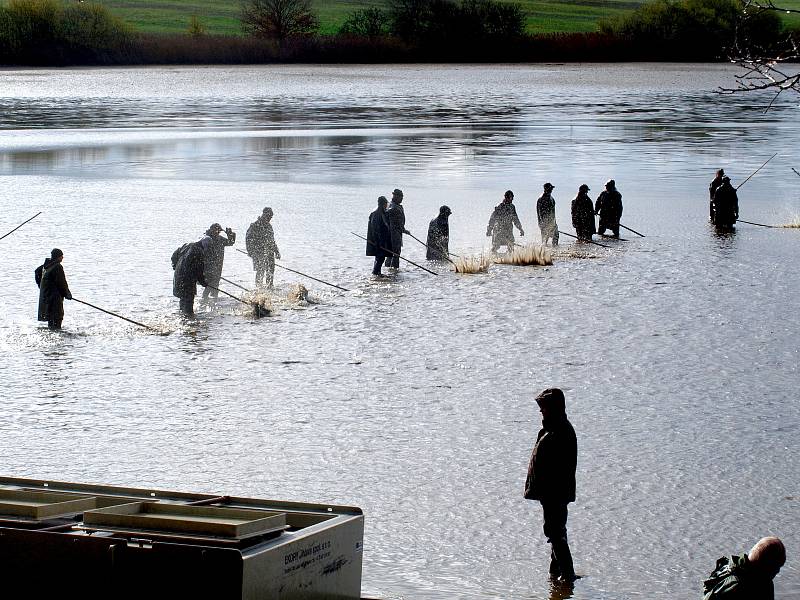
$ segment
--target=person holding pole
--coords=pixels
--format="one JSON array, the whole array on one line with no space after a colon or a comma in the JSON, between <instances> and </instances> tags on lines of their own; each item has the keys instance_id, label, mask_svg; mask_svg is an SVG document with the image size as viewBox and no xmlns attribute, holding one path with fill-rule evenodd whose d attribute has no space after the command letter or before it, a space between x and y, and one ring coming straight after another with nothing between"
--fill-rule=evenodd
<instances>
[{"instance_id":1,"label":"person holding pole","mask_svg":"<svg viewBox=\"0 0 800 600\"><path fill-rule=\"evenodd\" d=\"M722 177L722 183L714 193L713 208L714 213L713 222L718 229L733 229L738 218L739 211L737 190L732 186L729 176Z\"/></svg>"},{"instance_id":2,"label":"person holding pole","mask_svg":"<svg viewBox=\"0 0 800 600\"><path fill-rule=\"evenodd\" d=\"M206 281L204 277L204 253L200 242L192 242L182 246L173 253L171 260L174 271L173 284L173 295L179 298L179 306L182 313L189 318L194 318L193 304L196 293L196 284L206 286Z\"/></svg>"},{"instance_id":3,"label":"person holding pole","mask_svg":"<svg viewBox=\"0 0 800 600\"><path fill-rule=\"evenodd\" d=\"M615 180L611 179L605 185L605 189L598 197L595 204L595 213L599 215L598 232L599 235L604 235L606 228L611 230L614 238L619 238L619 225L623 211L622 196L620 192L616 189Z\"/></svg>"},{"instance_id":4,"label":"person holding pole","mask_svg":"<svg viewBox=\"0 0 800 600\"><path fill-rule=\"evenodd\" d=\"M405 227L405 220L404 209L402 205L403 197L403 192L399 189L394 189L392 195L392 200L386 213L386 217L389 228L390 238L390 246L387 247L394 253L387 256L385 260L385 265L390 268L399 269L399 256L401 255L403 242L403 234L411 233Z\"/></svg>"},{"instance_id":5,"label":"person holding pole","mask_svg":"<svg viewBox=\"0 0 800 600\"><path fill-rule=\"evenodd\" d=\"M204 253L205 278L209 286L204 289L201 302L207 302L210 296L214 301L218 296L218 291L212 288L218 288L223 268L225 247L233 245L236 239L236 235L230 227L225 229L226 238L219 235L223 230L219 223L213 223L199 242L203 249Z\"/></svg>"},{"instance_id":6,"label":"person holding pole","mask_svg":"<svg viewBox=\"0 0 800 600\"><path fill-rule=\"evenodd\" d=\"M591 199L588 195L589 188L587 184L582 184L579 188L578 194L571 204L572 224L576 231L576 236L579 241L592 241L592 236L595 232L594 207Z\"/></svg>"},{"instance_id":7,"label":"person holding pole","mask_svg":"<svg viewBox=\"0 0 800 600\"><path fill-rule=\"evenodd\" d=\"M261 215L249 227L246 233L246 245L247 253L252 259L255 272L255 283L257 287L264 285L271 288L273 284L275 265L275 259L280 259L281 255L275 241L274 231L270 222L274 211L269 207L265 207Z\"/></svg>"},{"instance_id":8,"label":"person holding pole","mask_svg":"<svg viewBox=\"0 0 800 600\"><path fill-rule=\"evenodd\" d=\"M714 206L713 202L716 191L722 184L722 180L725 175L723 168L716 171L715 177L709 185L709 219L713 224L714 218Z\"/></svg>"},{"instance_id":9,"label":"person holding pole","mask_svg":"<svg viewBox=\"0 0 800 600\"><path fill-rule=\"evenodd\" d=\"M379 196L376 210L369 215L366 249L366 255L374 257L374 263L372 271L372 275L379 277L384 277L381 271L384 260L388 254L381 248L386 248L391 244L390 237L389 228L386 217L386 210L388 202L385 196Z\"/></svg>"},{"instance_id":10,"label":"person holding pole","mask_svg":"<svg viewBox=\"0 0 800 600\"><path fill-rule=\"evenodd\" d=\"M550 182L544 184L542 196L538 199L536 205L538 222L541 234L542 245L546 245L549 239L552 239L552 245L557 247L559 238L558 227L556 222L555 205L555 201L551 194L554 187Z\"/></svg>"},{"instance_id":11,"label":"person holding pole","mask_svg":"<svg viewBox=\"0 0 800 600\"><path fill-rule=\"evenodd\" d=\"M503 201L496 206L490 218L487 228L486 235L492 237L492 247L491 251L496 254L501 246L506 246L509 253L513 251L515 241L513 233L513 227L516 226L520 233L520 236L524 236L524 231L513 203L514 195L511 190L507 190L504 195Z\"/></svg>"},{"instance_id":12,"label":"person holding pole","mask_svg":"<svg viewBox=\"0 0 800 600\"><path fill-rule=\"evenodd\" d=\"M63 299L72 300L72 295L69 289L62 264L64 254L58 247L51 250L51 257L45 260L43 264L35 270L35 280L40 290L38 308L38 321L47 321L49 330L60 330L64 316L63 305Z\"/></svg>"}]
</instances>

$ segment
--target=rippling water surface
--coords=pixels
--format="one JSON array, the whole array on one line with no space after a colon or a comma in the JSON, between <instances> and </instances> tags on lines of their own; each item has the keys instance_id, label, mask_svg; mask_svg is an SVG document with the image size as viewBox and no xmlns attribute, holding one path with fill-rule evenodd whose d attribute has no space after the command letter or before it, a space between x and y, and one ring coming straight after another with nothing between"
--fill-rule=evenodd
<instances>
[{"instance_id":1,"label":"rippling water surface","mask_svg":"<svg viewBox=\"0 0 800 600\"><path fill-rule=\"evenodd\" d=\"M733 71L719 66L560 66L171 68L0 72L0 217L4 232L39 210L44 214L1 242L0 350L5 401L0 416L0 465L10 475L359 505L367 515L363 592L390 599L457 598L549 599L571 597L549 587L540 508L521 498L527 460L540 423L533 396L544 387L562 386L579 440L578 499L571 507L569 529L579 574L572 598L693 599L718 555L745 551L760 535L777 534L786 541L790 561L776 580L777 598L800 598L800 531L797 278L800 231L740 225L736 234L719 237L707 225L707 183L720 165L739 183L776 151L780 155L740 190L741 218L764 223L787 223L799 213L798 109L788 95L765 115L765 96L717 96L712 90L732 81ZM458 276L440 265L438 277L405 267L394 282L370 283L360 235L377 196L403 188L409 229L420 238L442 203L451 206L451 250L470 254L488 248L485 222L506 189L513 189L528 241L538 241L534 205L545 180L554 183L559 226L570 233L569 202L582 182L594 197L611 176L624 195L624 223L648 236L578 251L567 239L551 268L494 267L486 275ZM180 320L171 290L170 253L217 221L241 235L266 204L275 208L274 227L285 265L351 289L347 294L306 280L314 303L305 307L276 299L276 315L256 321L229 298L191 324ZM55 245L65 250L64 266L74 296L171 332L157 336L76 303L66 303L65 333L53 334L37 324L33 270ZM253 277L247 258L228 249L224 275L246 287ZM277 295L283 297L298 276L279 270ZM423 261L425 248L407 239L408 258Z\"/></svg>"}]
</instances>

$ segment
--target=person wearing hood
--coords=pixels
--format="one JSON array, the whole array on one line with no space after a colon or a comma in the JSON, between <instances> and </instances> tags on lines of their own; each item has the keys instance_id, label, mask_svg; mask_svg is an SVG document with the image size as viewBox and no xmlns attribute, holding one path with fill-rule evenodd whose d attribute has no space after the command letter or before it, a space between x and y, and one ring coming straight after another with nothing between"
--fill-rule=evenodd
<instances>
[{"instance_id":1,"label":"person wearing hood","mask_svg":"<svg viewBox=\"0 0 800 600\"><path fill-rule=\"evenodd\" d=\"M275 265L275 260L282 258L275 240L274 231L270 221L273 216L273 210L269 207L265 207L261 215L249 227L246 233L246 249L253 262L255 273L255 283L257 287L264 285L271 288L273 284Z\"/></svg>"},{"instance_id":2,"label":"person wearing hood","mask_svg":"<svg viewBox=\"0 0 800 600\"><path fill-rule=\"evenodd\" d=\"M369 215L367 235L366 254L368 256L374 257L374 263L372 271L373 276L382 277L381 269L385 258L389 254L385 251L391 244L391 240L386 215L386 209L389 201L383 196L378 196L377 209Z\"/></svg>"},{"instance_id":3,"label":"person wearing hood","mask_svg":"<svg viewBox=\"0 0 800 600\"><path fill-rule=\"evenodd\" d=\"M515 243L515 239L513 233L513 227L516 226L520 233L520 236L524 236L524 232L517 214L516 209L513 203L514 195L511 190L507 190L501 203L495 207L488 224L486 235L492 237L492 252L495 253L499 250L500 246L506 246L509 253L513 251Z\"/></svg>"},{"instance_id":4,"label":"person wearing hood","mask_svg":"<svg viewBox=\"0 0 800 600\"><path fill-rule=\"evenodd\" d=\"M723 557L717 560L715 571L703 583L703 600L774 600L773 580L787 560L784 544L779 538L771 536L760 539L748 553L740 556Z\"/></svg>"},{"instance_id":5,"label":"person wearing hood","mask_svg":"<svg viewBox=\"0 0 800 600\"><path fill-rule=\"evenodd\" d=\"M713 222L716 227L722 229L733 229L738 218L739 210L737 190L732 186L729 176L722 177L722 183L715 191L713 203L713 211L714 213Z\"/></svg>"},{"instance_id":6,"label":"person wearing hood","mask_svg":"<svg viewBox=\"0 0 800 600\"><path fill-rule=\"evenodd\" d=\"M718 169L715 174L715 177L709 185L709 206L710 212L709 219L713 224L714 218L714 205L713 203L715 194L717 189L722 185L722 181L725 174L723 169Z\"/></svg>"},{"instance_id":7,"label":"person wearing hood","mask_svg":"<svg viewBox=\"0 0 800 600\"><path fill-rule=\"evenodd\" d=\"M587 184L582 184L579 188L578 194L572 201L571 205L572 225L576 232L576 237L581 241L592 241L592 236L595 232L595 213L593 203L591 199L588 195L590 189Z\"/></svg>"},{"instance_id":8,"label":"person wearing hood","mask_svg":"<svg viewBox=\"0 0 800 600\"><path fill-rule=\"evenodd\" d=\"M452 213L451 209L446 205L440 207L438 216L430 221L427 238L427 251L426 256L427 260L435 260L437 261L448 260L449 256L449 217Z\"/></svg>"},{"instance_id":9,"label":"person wearing hood","mask_svg":"<svg viewBox=\"0 0 800 600\"><path fill-rule=\"evenodd\" d=\"M182 313L189 318L194 318L193 304L196 293L196 285L207 286L204 276L205 267L204 252L200 241L184 244L172 254L171 260L174 271L173 282L173 296L180 298L179 306Z\"/></svg>"},{"instance_id":10,"label":"person wearing hood","mask_svg":"<svg viewBox=\"0 0 800 600\"><path fill-rule=\"evenodd\" d=\"M530 459L523 498L539 501L542 507L544 523L543 527L544 533L551 546L550 576L569 583L577 579L567 537L568 504L575 501L577 453L577 442L575 432L565 413L565 398L561 389L549 387L535 398L542 416L542 427L538 434Z\"/></svg>"},{"instance_id":11,"label":"person wearing hood","mask_svg":"<svg viewBox=\"0 0 800 600\"><path fill-rule=\"evenodd\" d=\"M605 184L605 189L598 197L595 204L595 213L599 215L598 232L602 236L608 228L611 230L615 238L619 238L619 225L623 211L622 196L620 192L616 189L615 180L611 179Z\"/></svg>"},{"instance_id":12,"label":"person wearing hood","mask_svg":"<svg viewBox=\"0 0 800 600\"><path fill-rule=\"evenodd\" d=\"M555 205L555 201L551 194L554 187L550 182L544 184L542 196L538 199L536 205L538 222L541 234L542 245L546 245L548 240L552 239L552 245L557 247L559 238L558 227L556 222Z\"/></svg>"},{"instance_id":13,"label":"person wearing hood","mask_svg":"<svg viewBox=\"0 0 800 600\"><path fill-rule=\"evenodd\" d=\"M202 297L203 302L207 302L209 297L215 300L218 295L217 290L212 288L218 288L223 268L225 247L233 245L236 239L236 235L230 227L225 229L226 237L222 237L220 234L223 230L219 223L213 223L205 233L204 237L200 239L200 244L204 252L204 265L205 271L204 276L206 281L210 287L205 287Z\"/></svg>"},{"instance_id":14,"label":"person wearing hood","mask_svg":"<svg viewBox=\"0 0 800 600\"><path fill-rule=\"evenodd\" d=\"M385 265L395 269L399 269L399 257L401 254L403 242L403 234L411 233L405 227L405 219L404 210L402 205L403 197L403 192L399 189L393 189L391 202L386 213L386 217L389 229L391 245L387 248L393 252L385 260Z\"/></svg>"},{"instance_id":15,"label":"person wearing hood","mask_svg":"<svg viewBox=\"0 0 800 600\"><path fill-rule=\"evenodd\" d=\"M49 329L60 330L64 315L63 306L63 299L72 300L72 295L69 289L62 264L63 258L63 252L57 248L51 250L51 258L46 258L43 264L35 270L35 280L39 288L38 321L47 321Z\"/></svg>"}]
</instances>

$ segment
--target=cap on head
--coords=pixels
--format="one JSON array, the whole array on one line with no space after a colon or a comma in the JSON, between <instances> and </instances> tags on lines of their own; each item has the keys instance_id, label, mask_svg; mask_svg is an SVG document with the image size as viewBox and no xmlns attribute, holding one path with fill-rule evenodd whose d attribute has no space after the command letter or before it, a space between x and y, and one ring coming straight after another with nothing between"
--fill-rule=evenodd
<instances>
[{"instance_id":1,"label":"cap on head","mask_svg":"<svg viewBox=\"0 0 800 600\"><path fill-rule=\"evenodd\" d=\"M730 178L726 176L725 175L722 179L722 182L725 183L730 183Z\"/></svg>"},{"instance_id":2,"label":"cap on head","mask_svg":"<svg viewBox=\"0 0 800 600\"><path fill-rule=\"evenodd\" d=\"M451 210L448 206L444 205L440 207L439 212L440 215L448 215L453 214Z\"/></svg>"},{"instance_id":3,"label":"cap on head","mask_svg":"<svg viewBox=\"0 0 800 600\"><path fill-rule=\"evenodd\" d=\"M395 188L392 193L393 196L396 196L403 197L403 193L401 189Z\"/></svg>"},{"instance_id":4,"label":"cap on head","mask_svg":"<svg viewBox=\"0 0 800 600\"><path fill-rule=\"evenodd\" d=\"M514 196L513 191L509 190L507 190L504 194L504 198L509 199L513 199Z\"/></svg>"},{"instance_id":5,"label":"cap on head","mask_svg":"<svg viewBox=\"0 0 800 600\"><path fill-rule=\"evenodd\" d=\"M579 187L579 191L584 192L589 191L590 189L588 185L584 184L583 184Z\"/></svg>"},{"instance_id":6,"label":"cap on head","mask_svg":"<svg viewBox=\"0 0 800 600\"><path fill-rule=\"evenodd\" d=\"M63 256L63 251L57 248L53 248L51 251L51 259L55 260L56 259L62 256Z\"/></svg>"},{"instance_id":7,"label":"cap on head","mask_svg":"<svg viewBox=\"0 0 800 600\"><path fill-rule=\"evenodd\" d=\"M270 207L265 207L262 212L262 215L270 217L274 215L272 208Z\"/></svg>"},{"instance_id":8,"label":"cap on head","mask_svg":"<svg viewBox=\"0 0 800 600\"><path fill-rule=\"evenodd\" d=\"M548 182L543 185L544 190L550 190L554 189L555 186L552 184Z\"/></svg>"},{"instance_id":9,"label":"cap on head","mask_svg":"<svg viewBox=\"0 0 800 600\"><path fill-rule=\"evenodd\" d=\"M565 407L565 398L562 390L558 388L548 388L541 392L535 399L538 405L545 404L563 410Z\"/></svg>"},{"instance_id":10,"label":"cap on head","mask_svg":"<svg viewBox=\"0 0 800 600\"><path fill-rule=\"evenodd\" d=\"M218 232L223 230L223 229L219 223L213 223L209 228L210 231L214 231L214 230L218 231Z\"/></svg>"},{"instance_id":11,"label":"cap on head","mask_svg":"<svg viewBox=\"0 0 800 600\"><path fill-rule=\"evenodd\" d=\"M610 179L606 182L605 186L608 188L611 187L615 187L615 181L614 179Z\"/></svg>"},{"instance_id":12,"label":"cap on head","mask_svg":"<svg viewBox=\"0 0 800 600\"><path fill-rule=\"evenodd\" d=\"M384 206L388 205L388 201L386 197L384 196L379 196L377 200L378 200L378 205L383 206Z\"/></svg>"}]
</instances>

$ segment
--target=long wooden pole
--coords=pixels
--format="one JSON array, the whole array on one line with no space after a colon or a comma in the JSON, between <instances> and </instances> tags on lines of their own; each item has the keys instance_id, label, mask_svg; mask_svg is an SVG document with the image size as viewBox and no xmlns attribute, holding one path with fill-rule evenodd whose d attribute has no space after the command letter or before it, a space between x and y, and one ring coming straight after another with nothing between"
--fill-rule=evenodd
<instances>
[{"instance_id":1,"label":"long wooden pole","mask_svg":"<svg viewBox=\"0 0 800 600\"><path fill-rule=\"evenodd\" d=\"M560 234L576 239L576 240L588 242L605 248L611 248L610 246L599 243L592 240L583 240L580 238L571 234L569 234L560 230L558 230Z\"/></svg>"},{"instance_id":2,"label":"long wooden pole","mask_svg":"<svg viewBox=\"0 0 800 600\"><path fill-rule=\"evenodd\" d=\"M31 221L41 214L43 213L40 211L32 217L28 219L7 233L0 237L0 241L6 237L20 228L27 223Z\"/></svg>"},{"instance_id":3,"label":"long wooden pole","mask_svg":"<svg viewBox=\"0 0 800 600\"><path fill-rule=\"evenodd\" d=\"M431 247L414 236L413 234L407 233L410 237L418 242L428 249L440 254L441 254L441 250L431 248ZM447 256L442 256L448 261L455 265L455 263ZM451 254L448 250L447 254L454 256L459 257L459 255L452 253Z\"/></svg>"},{"instance_id":4,"label":"long wooden pole","mask_svg":"<svg viewBox=\"0 0 800 600\"><path fill-rule=\"evenodd\" d=\"M764 166L778 155L777 151L775 154L766 161L747 178L740 184L734 189L738 190L741 187L751 178L763 168Z\"/></svg>"},{"instance_id":5,"label":"long wooden pole","mask_svg":"<svg viewBox=\"0 0 800 600\"><path fill-rule=\"evenodd\" d=\"M646 236L634 230L633 229L623 225L620 223L618 223L619 226L623 228L640 236L641 237L646 237Z\"/></svg>"},{"instance_id":6,"label":"long wooden pole","mask_svg":"<svg viewBox=\"0 0 800 600\"><path fill-rule=\"evenodd\" d=\"M738 222L741 222L757 226L760 226L770 228L782 228L781 226L777 226L764 224L753 222L748 221L740 219L737 219Z\"/></svg>"},{"instance_id":7,"label":"long wooden pole","mask_svg":"<svg viewBox=\"0 0 800 600\"><path fill-rule=\"evenodd\" d=\"M351 234L367 242L373 246L379 249L389 253L394 256L411 264L433 275L437 275L439 274L418 264L404 257L399 254L378 245L364 237L351 231Z\"/></svg>"},{"instance_id":8,"label":"long wooden pole","mask_svg":"<svg viewBox=\"0 0 800 600\"><path fill-rule=\"evenodd\" d=\"M77 302L88 306L105 313L116 317L152 331L159 331L154 328L139 322L133 320L108 310L99 307L90 303L73 297L72 300Z\"/></svg>"},{"instance_id":9,"label":"long wooden pole","mask_svg":"<svg viewBox=\"0 0 800 600\"><path fill-rule=\"evenodd\" d=\"M243 290L247 292L253 291L249 289L230 280L224 277L220 276L220 279Z\"/></svg>"},{"instance_id":10,"label":"long wooden pole","mask_svg":"<svg viewBox=\"0 0 800 600\"><path fill-rule=\"evenodd\" d=\"M241 303L253 308L256 316L259 319L262 315L262 306L258 303L251 303L244 300L234 295L214 286L210 285L203 286L222 293L236 300Z\"/></svg>"},{"instance_id":11,"label":"long wooden pole","mask_svg":"<svg viewBox=\"0 0 800 600\"><path fill-rule=\"evenodd\" d=\"M341 286L327 282L323 280L317 278L298 271L284 266L279 264L276 261L274 265L280 268L297 274L307 278L329 286L339 289L343 291L350 291L350 290ZM249 257L250 255L246 252L242 250L237 248L236 250Z\"/></svg>"}]
</instances>

